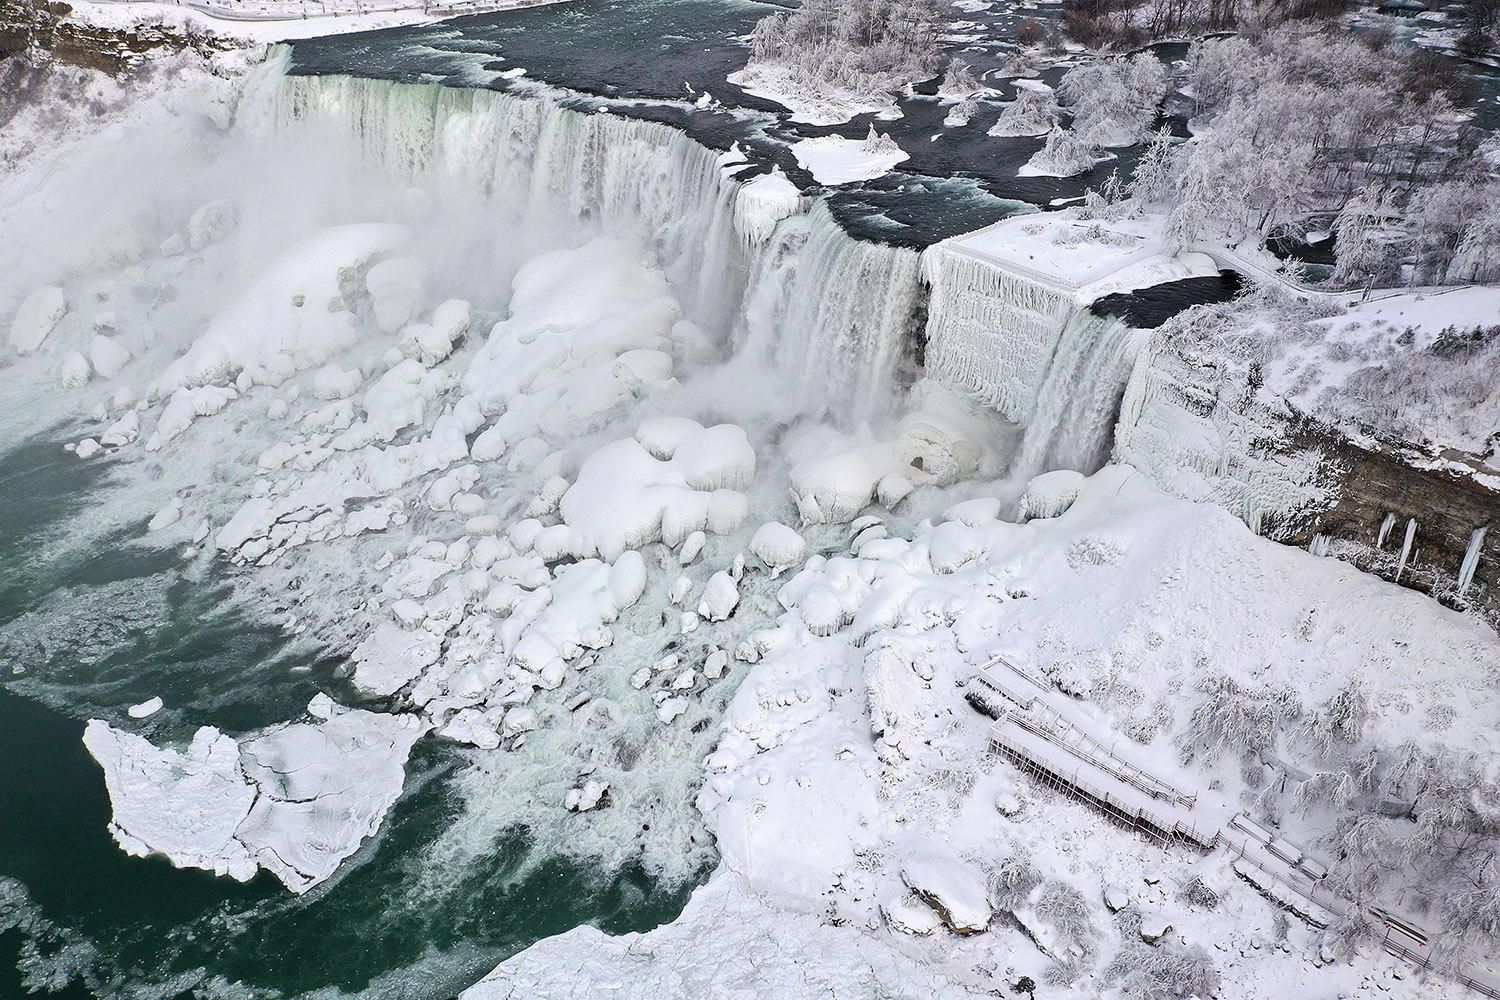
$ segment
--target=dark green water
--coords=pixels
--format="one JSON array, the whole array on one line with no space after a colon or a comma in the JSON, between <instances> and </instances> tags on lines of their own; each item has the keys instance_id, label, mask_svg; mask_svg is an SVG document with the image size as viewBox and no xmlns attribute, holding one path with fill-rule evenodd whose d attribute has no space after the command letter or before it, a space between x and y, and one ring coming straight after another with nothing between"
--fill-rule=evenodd
<instances>
[{"instance_id":1,"label":"dark green water","mask_svg":"<svg viewBox=\"0 0 1500 1000\"><path fill-rule=\"evenodd\" d=\"M187 739L199 724L216 724L232 734L295 717L317 690L339 691L333 659L254 624L241 611L211 561L137 547L141 526L98 534L78 531L90 516L89 500L110 483L107 463L79 463L45 438L0 456L0 496L26 514L0 520L0 919L0 997L295 996L329 990L402 998L448 998L527 944L587 922L613 933L648 929L678 914L692 885L661 887L637 865L611 871L539 850L528 830L512 825L455 870L433 871L433 848L465 806L452 778L467 766L464 753L450 744L423 740L413 751L405 793L380 830L330 883L297 898L266 874L246 884L123 854L108 833L110 807L101 772L80 742L85 719L95 715L119 722L125 706L159 693L169 708L130 728L159 743Z\"/></svg>"}]
</instances>

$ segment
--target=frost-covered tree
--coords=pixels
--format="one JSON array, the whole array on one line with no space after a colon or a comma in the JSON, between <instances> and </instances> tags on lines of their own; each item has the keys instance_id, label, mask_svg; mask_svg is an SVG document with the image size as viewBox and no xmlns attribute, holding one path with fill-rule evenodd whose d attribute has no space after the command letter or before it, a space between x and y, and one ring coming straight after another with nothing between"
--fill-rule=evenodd
<instances>
[{"instance_id":1,"label":"frost-covered tree","mask_svg":"<svg viewBox=\"0 0 1500 1000\"><path fill-rule=\"evenodd\" d=\"M1043 884L1034 907L1035 914L1051 926L1051 950L1056 963L1049 971L1049 977L1060 983L1070 982L1094 961L1097 953L1097 934L1086 898L1081 892L1065 881L1053 879Z\"/></svg>"},{"instance_id":2,"label":"frost-covered tree","mask_svg":"<svg viewBox=\"0 0 1500 1000\"><path fill-rule=\"evenodd\" d=\"M1150 52L1133 56L1099 60L1073 68L1062 78L1057 89L1058 97L1073 113L1072 129L1093 143L1102 146L1128 146L1140 142L1150 130L1167 89L1166 73L1160 61Z\"/></svg>"},{"instance_id":3,"label":"frost-covered tree","mask_svg":"<svg viewBox=\"0 0 1500 1000\"><path fill-rule=\"evenodd\" d=\"M996 122L987 133L992 136L1033 136L1047 134L1056 126L1059 108L1051 92L1021 89L1013 102L1006 104Z\"/></svg>"},{"instance_id":4,"label":"frost-covered tree","mask_svg":"<svg viewBox=\"0 0 1500 1000\"><path fill-rule=\"evenodd\" d=\"M1042 875L1027 854L1018 852L1007 857L989 873L989 897L993 906L998 909L1013 911L1024 903L1042 881Z\"/></svg>"},{"instance_id":5,"label":"frost-covered tree","mask_svg":"<svg viewBox=\"0 0 1500 1000\"><path fill-rule=\"evenodd\" d=\"M1104 970L1104 980L1119 990L1121 996L1130 1000L1185 1000L1189 997L1209 998L1217 994L1220 980L1217 970L1209 954L1199 946L1182 946L1167 941L1154 947L1141 943L1130 944L1121 950Z\"/></svg>"},{"instance_id":6,"label":"frost-covered tree","mask_svg":"<svg viewBox=\"0 0 1500 1000\"><path fill-rule=\"evenodd\" d=\"M1174 185L1172 234L1180 246L1207 235L1233 243L1250 236L1262 239L1305 232L1312 219L1334 219L1346 259L1334 277L1343 284L1393 281L1405 267L1420 281L1486 280L1500 268L1499 224L1489 222L1497 191L1493 162L1475 153L1446 92L1425 59L1403 47L1366 42L1285 24L1252 35L1195 42L1190 52L1182 90L1193 100L1195 138L1172 152Z\"/></svg>"},{"instance_id":7,"label":"frost-covered tree","mask_svg":"<svg viewBox=\"0 0 1500 1000\"><path fill-rule=\"evenodd\" d=\"M1188 727L1178 736L1178 748L1185 763L1196 758L1211 767L1226 753L1242 756L1267 754L1274 749L1277 735L1281 728L1301 712L1293 691L1282 689L1250 692L1243 689L1230 677L1221 674L1204 678L1197 688L1204 698L1193 711Z\"/></svg>"},{"instance_id":8,"label":"frost-covered tree","mask_svg":"<svg viewBox=\"0 0 1500 1000\"><path fill-rule=\"evenodd\" d=\"M966 61L955 58L949 64L938 90L938 97L949 100L963 100L981 92L984 88Z\"/></svg>"},{"instance_id":9,"label":"frost-covered tree","mask_svg":"<svg viewBox=\"0 0 1500 1000\"><path fill-rule=\"evenodd\" d=\"M1039 172L1065 177L1079 174L1091 170L1100 152L1098 147L1076 132L1055 126L1048 134L1045 144L1028 162L1028 166Z\"/></svg>"},{"instance_id":10,"label":"frost-covered tree","mask_svg":"<svg viewBox=\"0 0 1500 1000\"><path fill-rule=\"evenodd\" d=\"M806 0L798 10L770 15L757 24L752 37L752 57L746 71L771 70L788 75L793 83L816 93L843 93L869 98L889 95L908 84L933 76L943 59L938 40L938 27L952 11L939 0Z\"/></svg>"},{"instance_id":11,"label":"frost-covered tree","mask_svg":"<svg viewBox=\"0 0 1500 1000\"><path fill-rule=\"evenodd\" d=\"M1394 190L1369 187L1351 199L1338 214L1334 224L1336 265L1331 280L1345 287L1393 284L1398 278L1400 261L1404 255L1405 240L1399 209L1394 204Z\"/></svg>"},{"instance_id":12,"label":"frost-covered tree","mask_svg":"<svg viewBox=\"0 0 1500 1000\"><path fill-rule=\"evenodd\" d=\"M1358 679L1353 679L1331 697L1318 709L1310 713L1298 729L1298 735L1313 753L1322 758L1330 758L1360 742L1365 724L1370 715L1368 700Z\"/></svg>"},{"instance_id":13,"label":"frost-covered tree","mask_svg":"<svg viewBox=\"0 0 1500 1000\"><path fill-rule=\"evenodd\" d=\"M1132 174L1128 194L1140 203L1149 206L1166 202L1171 198L1174 172L1174 154L1176 142L1169 128L1164 127L1152 134Z\"/></svg>"}]
</instances>

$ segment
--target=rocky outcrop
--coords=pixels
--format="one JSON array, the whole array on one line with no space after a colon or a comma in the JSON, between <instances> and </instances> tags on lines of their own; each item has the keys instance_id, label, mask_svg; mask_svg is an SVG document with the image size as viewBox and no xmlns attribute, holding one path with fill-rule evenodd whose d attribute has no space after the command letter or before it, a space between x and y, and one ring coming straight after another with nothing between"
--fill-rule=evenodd
<instances>
[{"instance_id":1,"label":"rocky outcrop","mask_svg":"<svg viewBox=\"0 0 1500 1000\"><path fill-rule=\"evenodd\" d=\"M1367 571L1427 593L1451 607L1476 609L1493 623L1500 623L1500 492L1486 485L1484 471L1475 461L1436 461L1401 443L1368 439L1358 443L1313 415L1301 413L1257 381L1254 367L1208 353L1175 350L1158 340L1140 358L1126 394L1117 431L1115 457L1138 468L1172 494L1225 506L1264 536L1342 558ZM1468 588L1460 587L1461 571L1477 530L1485 528ZM1402 560L1408 524L1414 524L1412 544Z\"/></svg>"},{"instance_id":2,"label":"rocky outcrop","mask_svg":"<svg viewBox=\"0 0 1500 1000\"><path fill-rule=\"evenodd\" d=\"M0 0L0 93L14 95L17 88L26 89L31 78L50 61L119 75L134 67L151 53L192 48L203 54L230 47L232 43L180 31L162 24L142 23L125 29L92 25L70 17L74 9L66 3L49 0Z\"/></svg>"}]
</instances>

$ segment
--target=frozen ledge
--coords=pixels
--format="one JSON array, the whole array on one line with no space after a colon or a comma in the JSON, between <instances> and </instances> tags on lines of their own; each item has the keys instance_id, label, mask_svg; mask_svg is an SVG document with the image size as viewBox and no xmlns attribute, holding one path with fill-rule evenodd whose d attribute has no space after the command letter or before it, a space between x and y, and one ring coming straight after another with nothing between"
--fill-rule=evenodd
<instances>
[{"instance_id":1,"label":"frozen ledge","mask_svg":"<svg viewBox=\"0 0 1500 1000\"><path fill-rule=\"evenodd\" d=\"M830 926L814 915L771 907L751 893L739 876L721 866L709 882L695 891L678 920L648 932L609 937L593 926L582 926L536 944L506 961L460 996L460 1000L602 996L623 1000L667 1000L710 997L803 1000L870 996L874 984L901 984L901 996L913 998L958 998L972 995L949 979L903 955L873 935L849 925Z\"/></svg>"},{"instance_id":2,"label":"frozen ledge","mask_svg":"<svg viewBox=\"0 0 1500 1000\"><path fill-rule=\"evenodd\" d=\"M308 707L316 722L286 723L237 740L212 727L201 727L185 751L162 747L96 719L87 723L84 745L103 768L113 810L111 833L128 855L164 855L176 866L200 868L246 881L263 868L275 874L289 889L300 894L327 879L377 828L402 791L410 748L428 727L416 717L345 709L320 694Z\"/></svg>"}]
</instances>

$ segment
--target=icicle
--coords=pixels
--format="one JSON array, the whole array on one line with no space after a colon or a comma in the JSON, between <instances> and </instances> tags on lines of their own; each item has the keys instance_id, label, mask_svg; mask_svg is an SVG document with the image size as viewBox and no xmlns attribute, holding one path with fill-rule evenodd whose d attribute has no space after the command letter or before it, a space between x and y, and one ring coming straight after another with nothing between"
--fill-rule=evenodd
<instances>
[{"instance_id":1,"label":"icicle","mask_svg":"<svg viewBox=\"0 0 1500 1000\"><path fill-rule=\"evenodd\" d=\"M1472 534L1460 568L1458 579L1458 592L1461 597L1465 595L1471 584L1477 567L1487 528L1481 527L1474 530Z\"/></svg>"},{"instance_id":2,"label":"icicle","mask_svg":"<svg viewBox=\"0 0 1500 1000\"><path fill-rule=\"evenodd\" d=\"M927 329L926 376L968 395L1013 423L1024 426L1029 423L1066 325L1076 306L1070 291L1045 280L1007 271L999 265L938 244L923 252L922 270L931 288Z\"/></svg>"},{"instance_id":3,"label":"icicle","mask_svg":"<svg viewBox=\"0 0 1500 1000\"><path fill-rule=\"evenodd\" d=\"M1410 518L1407 523L1400 559L1395 577L1395 582L1399 583L1402 574L1406 566L1412 547L1416 532L1416 523L1415 518Z\"/></svg>"},{"instance_id":4,"label":"icicle","mask_svg":"<svg viewBox=\"0 0 1500 1000\"><path fill-rule=\"evenodd\" d=\"M1313 555L1320 558L1325 557L1328 552L1330 540L1328 536L1322 533L1316 533L1312 538L1308 546L1308 551Z\"/></svg>"},{"instance_id":5,"label":"icicle","mask_svg":"<svg viewBox=\"0 0 1500 1000\"><path fill-rule=\"evenodd\" d=\"M1396 521L1396 517L1394 513L1387 513L1381 524L1378 535L1377 544L1377 549L1383 549L1389 534Z\"/></svg>"}]
</instances>

